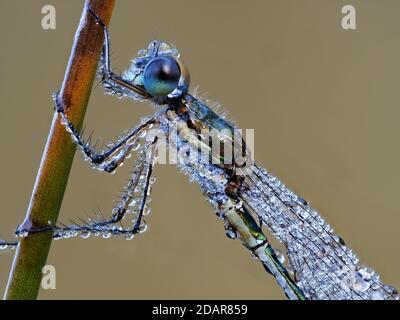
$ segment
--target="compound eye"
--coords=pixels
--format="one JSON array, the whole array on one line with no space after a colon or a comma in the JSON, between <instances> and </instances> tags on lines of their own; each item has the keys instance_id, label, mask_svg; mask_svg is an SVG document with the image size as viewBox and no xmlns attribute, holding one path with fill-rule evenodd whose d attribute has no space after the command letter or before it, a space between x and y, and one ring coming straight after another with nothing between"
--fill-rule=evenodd
<instances>
[{"instance_id":1,"label":"compound eye","mask_svg":"<svg viewBox=\"0 0 400 320\"><path fill-rule=\"evenodd\" d=\"M181 71L179 66L177 62L174 58L170 57L157 57L152 60L146 65L143 76L143 84L147 92L151 94L153 97L157 97L166 96L175 90L178 86L181 75Z\"/></svg>"}]
</instances>

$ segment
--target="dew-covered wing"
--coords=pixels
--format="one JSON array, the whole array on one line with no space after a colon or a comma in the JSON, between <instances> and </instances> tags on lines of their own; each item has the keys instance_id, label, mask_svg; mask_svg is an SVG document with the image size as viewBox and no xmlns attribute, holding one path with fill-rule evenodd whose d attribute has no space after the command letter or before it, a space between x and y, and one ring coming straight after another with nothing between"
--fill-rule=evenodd
<instances>
[{"instance_id":1,"label":"dew-covered wing","mask_svg":"<svg viewBox=\"0 0 400 320\"><path fill-rule=\"evenodd\" d=\"M398 293L393 287L385 285L379 280L379 275L372 270L359 264L359 260L351 250L347 247L342 239L334 233L332 229L316 211L311 208L305 200L287 189L283 183L262 168L254 166L246 176L245 183L241 197L253 210L270 230L286 247L289 260L288 267L294 270L295 278L298 285L309 299L398 299Z\"/></svg>"}]
</instances>

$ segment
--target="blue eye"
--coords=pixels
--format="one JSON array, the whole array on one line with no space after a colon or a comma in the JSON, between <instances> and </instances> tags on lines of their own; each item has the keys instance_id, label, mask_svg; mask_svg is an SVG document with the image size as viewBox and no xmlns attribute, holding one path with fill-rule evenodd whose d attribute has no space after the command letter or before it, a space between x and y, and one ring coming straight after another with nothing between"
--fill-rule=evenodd
<instances>
[{"instance_id":1,"label":"blue eye","mask_svg":"<svg viewBox=\"0 0 400 320\"><path fill-rule=\"evenodd\" d=\"M151 94L153 97L157 97L166 96L175 90L178 86L181 75L181 71L179 66L175 59L171 57L157 57L150 61L145 68L143 75L143 84L147 92Z\"/></svg>"}]
</instances>

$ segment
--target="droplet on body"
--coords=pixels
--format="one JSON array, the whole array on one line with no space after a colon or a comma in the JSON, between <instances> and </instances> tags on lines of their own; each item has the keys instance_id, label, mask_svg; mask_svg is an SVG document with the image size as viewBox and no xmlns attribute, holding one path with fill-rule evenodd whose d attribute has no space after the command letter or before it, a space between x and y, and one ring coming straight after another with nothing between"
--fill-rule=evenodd
<instances>
[{"instance_id":1,"label":"droplet on body","mask_svg":"<svg viewBox=\"0 0 400 320\"><path fill-rule=\"evenodd\" d=\"M274 248L275 255L277 256L278 260L281 264L284 264L285 260L285 258L284 254L281 252L282 251L276 248Z\"/></svg>"},{"instance_id":2,"label":"droplet on body","mask_svg":"<svg viewBox=\"0 0 400 320\"><path fill-rule=\"evenodd\" d=\"M226 231L226 236L231 239L236 239L236 232L231 228L227 228Z\"/></svg>"}]
</instances>

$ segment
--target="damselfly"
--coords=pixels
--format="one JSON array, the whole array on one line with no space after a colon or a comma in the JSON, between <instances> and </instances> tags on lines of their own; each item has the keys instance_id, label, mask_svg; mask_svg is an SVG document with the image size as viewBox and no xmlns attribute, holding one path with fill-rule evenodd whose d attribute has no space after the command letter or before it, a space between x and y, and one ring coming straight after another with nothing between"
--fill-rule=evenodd
<instances>
[{"instance_id":1,"label":"damselfly","mask_svg":"<svg viewBox=\"0 0 400 320\"><path fill-rule=\"evenodd\" d=\"M112 173L134 152L136 157L131 178L118 205L114 208L110 219L92 219L67 226L48 226L34 227L22 225L17 229L16 236L25 236L30 233L53 230L55 238L101 236L105 238L112 236L124 236L131 240L137 233L145 232L146 226L143 218L149 211L149 196L153 182L153 169L163 145L168 147L169 152L176 151L176 163L180 169L198 184L217 214L223 221L227 236L241 241L274 277L289 299L399 299L398 293L394 288L383 284L374 271L359 264L358 259L344 242L306 201L289 190L276 178L254 163L248 148L234 126L189 92L189 73L179 58L179 53L173 46L161 41L152 41L147 49L140 51L128 70L120 77L111 70L109 53L110 47L108 30L101 20L92 12L97 24L103 28L105 39L100 68L101 79L107 93L117 96L149 101L157 106L156 113L144 119L136 126L124 134L105 151L98 154L90 142L86 142L68 119L68 108L59 96L55 95L55 107L62 123L93 168ZM263 225L285 246L288 261L286 265L278 251L273 248L264 233ZM2 248L15 246L17 242L0 242ZM130 225L122 224L123 220L130 220Z\"/></svg>"}]
</instances>

